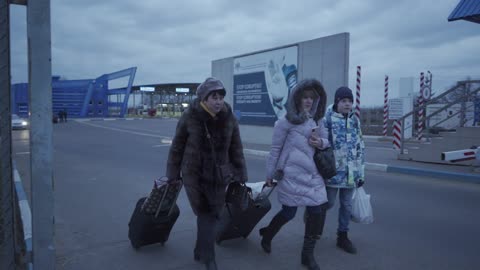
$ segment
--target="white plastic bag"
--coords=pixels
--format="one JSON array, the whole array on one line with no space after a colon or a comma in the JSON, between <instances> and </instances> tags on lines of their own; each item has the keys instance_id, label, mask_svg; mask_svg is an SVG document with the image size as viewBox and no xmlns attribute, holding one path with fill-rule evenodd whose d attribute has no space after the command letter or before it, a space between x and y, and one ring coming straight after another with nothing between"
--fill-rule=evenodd
<instances>
[{"instance_id":1,"label":"white plastic bag","mask_svg":"<svg viewBox=\"0 0 480 270\"><path fill-rule=\"evenodd\" d=\"M369 224L374 221L372 208L370 202L370 195L366 193L363 187L360 187L355 190L352 197L352 207L351 220L354 222L364 224Z\"/></svg>"},{"instance_id":2,"label":"white plastic bag","mask_svg":"<svg viewBox=\"0 0 480 270\"><path fill-rule=\"evenodd\" d=\"M260 182L252 183L247 182L246 185L247 186L251 188L252 192L252 198L255 200L260 193L262 192L263 186L265 184L264 182Z\"/></svg>"}]
</instances>

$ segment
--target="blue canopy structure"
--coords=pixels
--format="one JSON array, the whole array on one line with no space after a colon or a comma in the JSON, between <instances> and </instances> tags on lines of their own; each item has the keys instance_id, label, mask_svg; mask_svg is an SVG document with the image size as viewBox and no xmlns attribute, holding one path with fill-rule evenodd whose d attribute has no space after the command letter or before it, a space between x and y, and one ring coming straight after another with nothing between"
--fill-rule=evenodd
<instances>
[{"instance_id":1,"label":"blue canopy structure","mask_svg":"<svg viewBox=\"0 0 480 270\"><path fill-rule=\"evenodd\" d=\"M480 0L461 0L459 4L456 7L451 13L448 18L448 21L464 20L476 23L480 23Z\"/></svg>"},{"instance_id":2,"label":"blue canopy structure","mask_svg":"<svg viewBox=\"0 0 480 270\"><path fill-rule=\"evenodd\" d=\"M132 87L136 71L136 67L132 67L109 74L105 74L95 79L75 80L63 80L58 76L52 76L52 110L55 115L61 111L66 110L69 117L124 117L127 112L128 100ZM12 112L17 114L22 117L28 117L29 113L29 90L28 83L12 84ZM109 81L121 78L128 77L128 81L126 87L111 89L109 86Z\"/></svg>"}]
</instances>

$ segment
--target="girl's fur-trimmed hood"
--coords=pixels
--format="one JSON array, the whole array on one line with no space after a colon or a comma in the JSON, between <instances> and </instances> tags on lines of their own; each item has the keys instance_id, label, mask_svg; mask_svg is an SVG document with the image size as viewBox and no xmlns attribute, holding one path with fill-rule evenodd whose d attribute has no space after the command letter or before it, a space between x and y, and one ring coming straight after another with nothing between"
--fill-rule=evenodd
<instances>
[{"instance_id":1,"label":"girl's fur-trimmed hood","mask_svg":"<svg viewBox=\"0 0 480 270\"><path fill-rule=\"evenodd\" d=\"M288 100L287 107L287 113L285 117L290 123L298 125L303 123L308 120L310 116L317 122L321 120L325 114L327 97L323 86L318 80L314 79L306 79L299 82L293 89ZM308 115L306 112L301 111L302 94L306 90L312 90L316 93L316 97L313 104L312 108Z\"/></svg>"}]
</instances>

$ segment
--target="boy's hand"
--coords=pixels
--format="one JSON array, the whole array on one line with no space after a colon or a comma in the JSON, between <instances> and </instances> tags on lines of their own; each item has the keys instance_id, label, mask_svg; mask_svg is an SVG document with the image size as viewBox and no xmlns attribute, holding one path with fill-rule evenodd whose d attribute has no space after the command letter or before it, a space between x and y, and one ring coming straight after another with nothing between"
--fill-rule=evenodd
<instances>
[{"instance_id":1,"label":"boy's hand","mask_svg":"<svg viewBox=\"0 0 480 270\"><path fill-rule=\"evenodd\" d=\"M361 178L357 183L357 188L359 188L363 186L364 184L364 182Z\"/></svg>"}]
</instances>

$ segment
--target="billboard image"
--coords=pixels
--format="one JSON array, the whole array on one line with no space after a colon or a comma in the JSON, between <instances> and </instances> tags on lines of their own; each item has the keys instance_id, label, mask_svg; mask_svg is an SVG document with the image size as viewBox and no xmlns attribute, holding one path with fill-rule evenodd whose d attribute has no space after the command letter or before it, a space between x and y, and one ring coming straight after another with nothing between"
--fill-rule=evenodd
<instances>
[{"instance_id":1,"label":"billboard image","mask_svg":"<svg viewBox=\"0 0 480 270\"><path fill-rule=\"evenodd\" d=\"M233 78L234 90L233 107L236 114L239 119L240 124L273 126L276 120L286 115L286 104L290 91L297 84L298 46L293 46L284 48L263 52L234 59L234 69Z\"/></svg>"}]
</instances>

